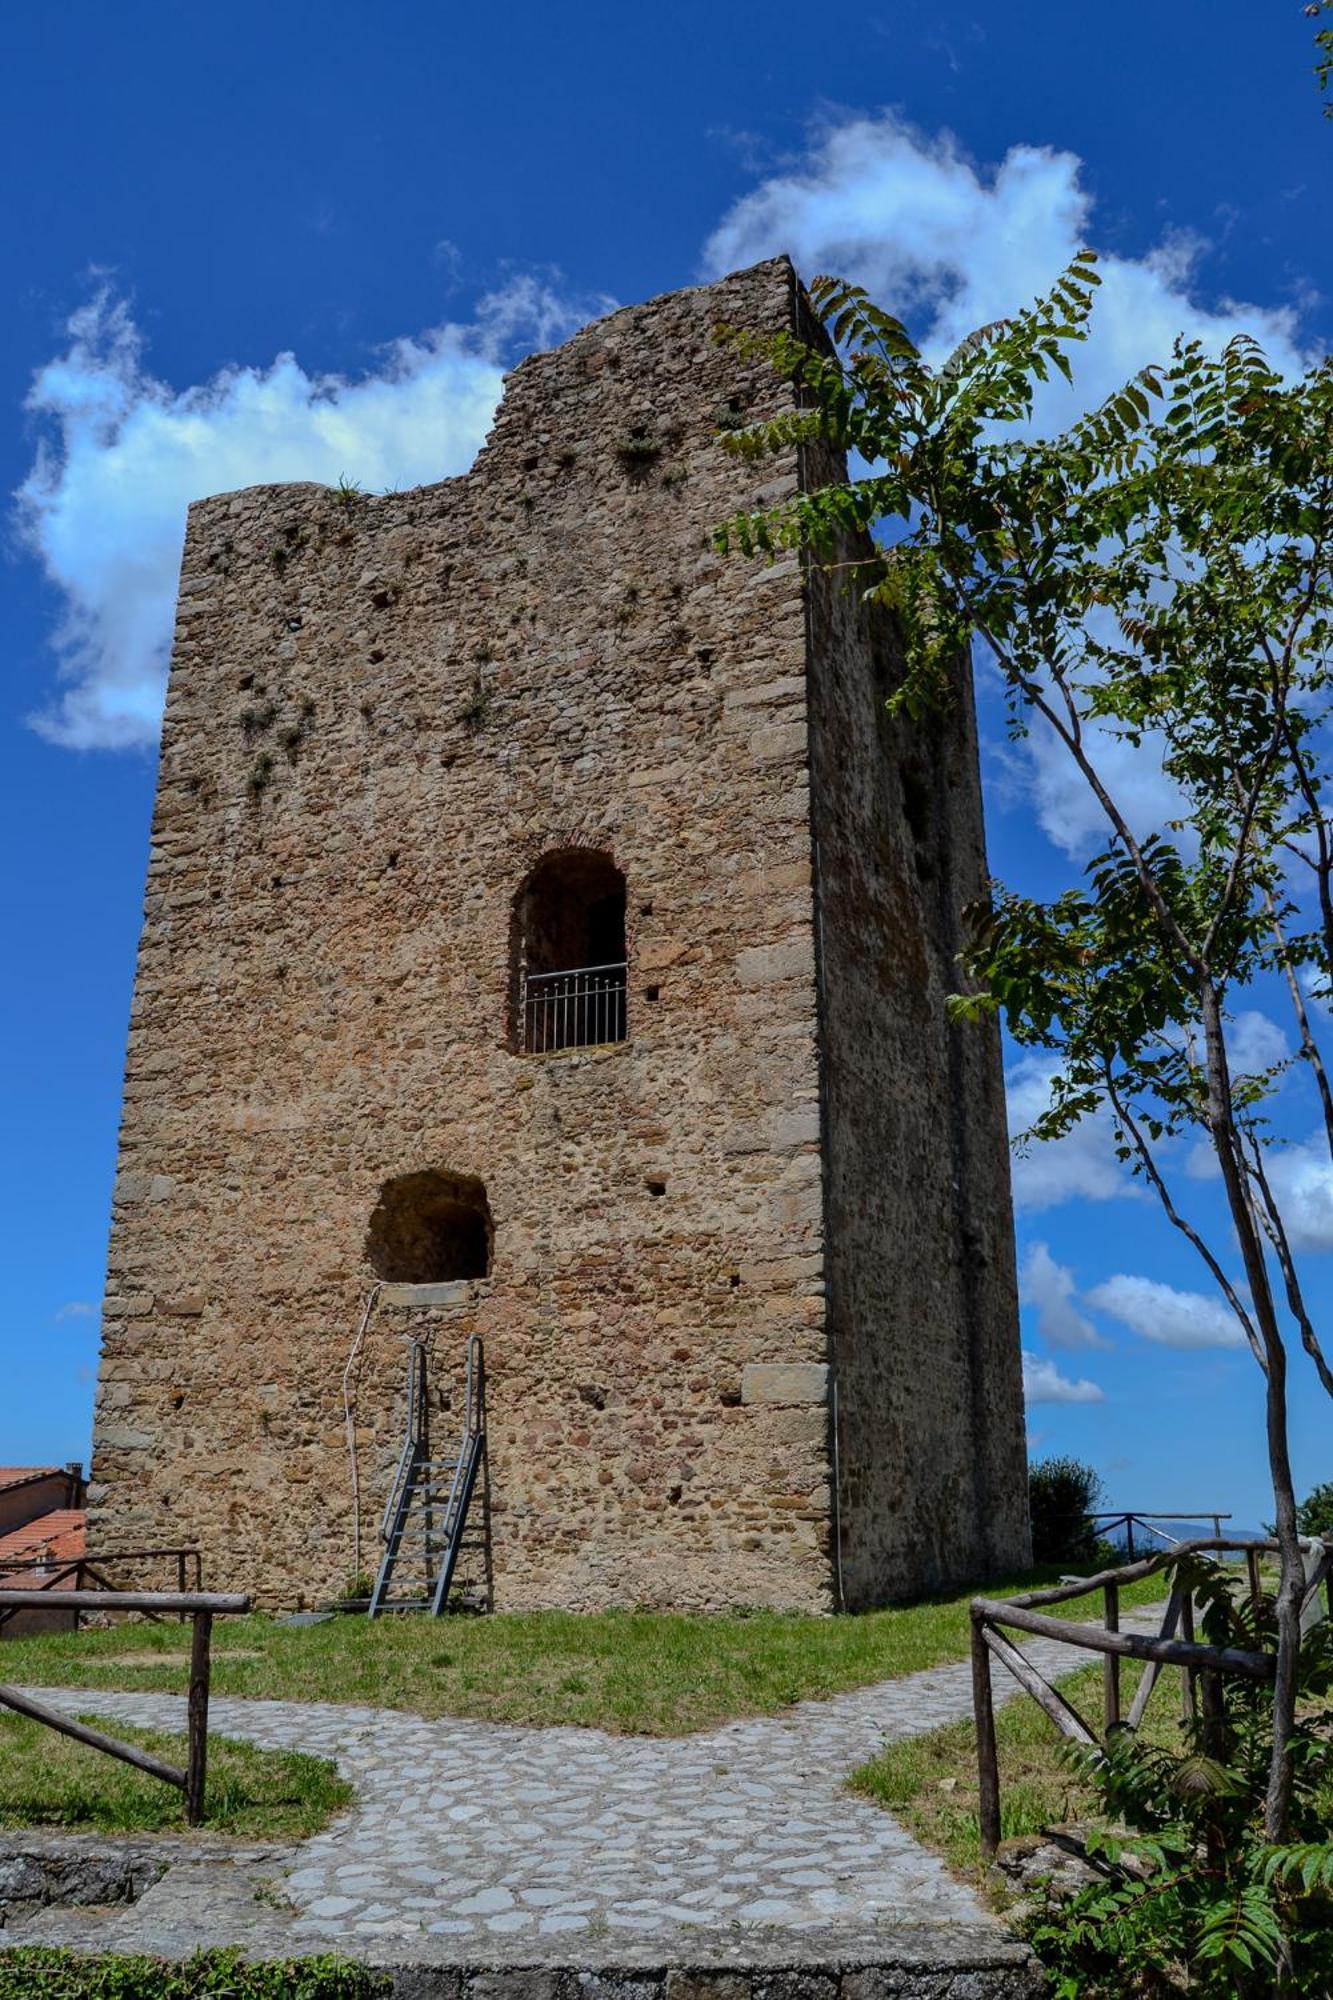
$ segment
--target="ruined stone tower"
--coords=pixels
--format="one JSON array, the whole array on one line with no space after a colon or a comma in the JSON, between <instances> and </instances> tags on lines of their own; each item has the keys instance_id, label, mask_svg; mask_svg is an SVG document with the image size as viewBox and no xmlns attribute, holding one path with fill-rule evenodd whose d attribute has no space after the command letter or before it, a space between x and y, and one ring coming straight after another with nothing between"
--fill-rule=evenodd
<instances>
[{"instance_id":1,"label":"ruined stone tower","mask_svg":"<svg viewBox=\"0 0 1333 2000\"><path fill-rule=\"evenodd\" d=\"M719 320L772 329L804 321L792 267L782 260L615 314L513 374L490 441L466 477L377 499L300 484L208 498L190 510L127 1071L94 1456L93 1547L198 1542L211 1585L249 1588L268 1604L312 1603L341 1589L354 1563L352 1437L366 1565L404 1422L405 1335L426 1337L437 1420L448 1428L470 1333L486 1341L495 1599L497 1604L857 1607L1019 1564L1026 1553L1025 1476L1006 1141L997 1037L946 1025L960 909L985 879L972 710L916 733L886 718L895 643L834 578L716 556L708 530L734 509L830 476L829 465L742 464L718 445L719 430L781 406L783 385L712 341Z\"/></svg>"}]
</instances>

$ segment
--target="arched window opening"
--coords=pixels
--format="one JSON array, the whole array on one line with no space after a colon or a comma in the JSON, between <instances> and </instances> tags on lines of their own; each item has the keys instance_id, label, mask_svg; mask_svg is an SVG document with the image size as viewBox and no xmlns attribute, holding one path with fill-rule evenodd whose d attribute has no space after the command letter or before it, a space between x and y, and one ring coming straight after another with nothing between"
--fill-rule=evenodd
<instances>
[{"instance_id":1,"label":"arched window opening","mask_svg":"<svg viewBox=\"0 0 1333 2000\"><path fill-rule=\"evenodd\" d=\"M493 1230L485 1189L478 1179L425 1170L386 1181L370 1220L365 1254L376 1275L387 1282L425 1284L484 1278L489 1274Z\"/></svg>"},{"instance_id":2,"label":"arched window opening","mask_svg":"<svg viewBox=\"0 0 1333 2000\"><path fill-rule=\"evenodd\" d=\"M512 1046L523 1054L540 1054L619 1042L627 1037L626 879L609 855L589 850L561 850L544 857L531 872L514 902L514 997Z\"/></svg>"}]
</instances>

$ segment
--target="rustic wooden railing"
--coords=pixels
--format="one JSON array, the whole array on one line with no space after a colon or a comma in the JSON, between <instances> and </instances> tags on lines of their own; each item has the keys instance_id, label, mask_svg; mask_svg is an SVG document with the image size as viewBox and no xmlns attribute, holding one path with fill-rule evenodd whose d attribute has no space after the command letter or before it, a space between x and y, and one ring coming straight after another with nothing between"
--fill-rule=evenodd
<instances>
[{"instance_id":1,"label":"rustic wooden railing","mask_svg":"<svg viewBox=\"0 0 1333 2000\"><path fill-rule=\"evenodd\" d=\"M1179 1547L1181 1538L1170 1535L1158 1523L1170 1522L1198 1525L1212 1521L1214 1538L1220 1540L1223 1534L1222 1522L1231 1520L1232 1514L1211 1509L1183 1510L1123 1510L1095 1513L1088 1517L1095 1523L1100 1534L1109 1540L1113 1538L1117 1529L1124 1528L1126 1561L1135 1561L1135 1529L1140 1530L1145 1541L1150 1547L1155 1543L1173 1547Z\"/></svg>"},{"instance_id":2,"label":"rustic wooden railing","mask_svg":"<svg viewBox=\"0 0 1333 2000\"><path fill-rule=\"evenodd\" d=\"M0 1704L132 1766L183 1791L188 1824L197 1826L203 1820L206 1781L211 1629L214 1615L244 1614L251 1608L248 1595L156 1592L72 1591L43 1592L43 1608L138 1612L154 1615L186 1614L193 1623L187 1705L187 1764L183 1771L5 1685L0 1685ZM32 1591L0 1589L0 1610L31 1607Z\"/></svg>"},{"instance_id":3,"label":"rustic wooden railing","mask_svg":"<svg viewBox=\"0 0 1333 2000\"><path fill-rule=\"evenodd\" d=\"M1261 1557L1279 1551L1276 1541L1242 1542L1216 1537L1185 1542L1134 1563L1005 1600L972 1599L971 1653L978 1764L980 1833L983 1856L993 1858L1001 1837L1000 1781L991 1671L991 1658L998 1660L1047 1715L1062 1736L1095 1754L1102 1749L1094 1730L1063 1693L1050 1683L1001 1628L1009 1627L1103 1656L1103 1734L1120 1725L1138 1729L1164 1665L1181 1669L1182 1714L1219 1725L1224 1717L1224 1680L1228 1675L1260 1680L1272 1679L1275 1665L1273 1654L1195 1642L1193 1593L1178 1580L1173 1582L1157 1634L1122 1631L1119 1594L1127 1585L1170 1570L1195 1555L1243 1554L1251 1599L1257 1606L1262 1596ZM1316 1610L1321 1585L1333 1617L1333 1544L1326 1540L1308 1560L1302 1623ZM1040 1608L1100 1592L1103 1600L1103 1624L1097 1626L1049 1616ZM1147 1663L1128 1715L1122 1714L1120 1664L1126 1657Z\"/></svg>"},{"instance_id":4,"label":"rustic wooden railing","mask_svg":"<svg viewBox=\"0 0 1333 2000\"><path fill-rule=\"evenodd\" d=\"M196 1546L116 1551L60 1559L41 1555L5 1559L0 1565L0 1588L21 1590L26 1601L60 1588L98 1593L118 1590L123 1586L106 1573L115 1565L171 1564L175 1569L177 1594L202 1591L202 1555ZM0 1608L0 1628L21 1609L41 1609L35 1602ZM33 1580L11 1585L9 1579L22 1576Z\"/></svg>"}]
</instances>

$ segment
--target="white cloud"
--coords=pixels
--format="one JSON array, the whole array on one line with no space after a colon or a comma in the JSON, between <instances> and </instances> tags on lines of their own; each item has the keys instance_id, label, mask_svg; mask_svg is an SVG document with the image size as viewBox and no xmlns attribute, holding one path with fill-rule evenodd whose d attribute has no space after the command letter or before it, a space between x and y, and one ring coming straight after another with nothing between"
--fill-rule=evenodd
<instances>
[{"instance_id":1,"label":"white cloud","mask_svg":"<svg viewBox=\"0 0 1333 2000\"><path fill-rule=\"evenodd\" d=\"M969 160L951 134L925 135L891 112L828 119L815 128L802 161L771 176L735 204L704 247L704 267L712 276L786 249L806 277L828 270L861 282L884 305L912 324L933 352L946 351L973 328L1007 314L1048 287L1077 251L1096 236L1092 199L1081 183L1081 161L1071 153L1030 145L1014 146L991 172ZM1092 337L1076 358L1077 394L1052 388L1047 406L1057 422L1118 386L1139 366L1167 357L1175 334L1197 335L1214 349L1239 330L1257 334L1281 368L1301 366L1294 312L1226 301L1209 307L1194 298L1203 239L1178 233L1165 236L1145 257L1104 256L1100 268L1103 281Z\"/></svg>"},{"instance_id":2,"label":"white cloud","mask_svg":"<svg viewBox=\"0 0 1333 2000\"><path fill-rule=\"evenodd\" d=\"M62 595L64 610L54 641L66 689L35 721L50 739L75 748L145 746L157 740L186 507L195 498L258 483L309 479L334 485L344 475L368 490L433 481L466 470L488 431L501 390L502 366L518 343L539 347L570 333L588 313L560 296L554 279L523 273L480 301L470 324L441 326L388 346L374 371L358 379L308 374L290 352L264 368L231 367L197 386L175 390L147 371L141 336L126 305L105 288L68 322L69 347L37 374L27 403L43 431L36 460L17 496L20 532Z\"/></svg>"},{"instance_id":3,"label":"white cloud","mask_svg":"<svg viewBox=\"0 0 1333 2000\"><path fill-rule=\"evenodd\" d=\"M1039 1334L1051 1346L1067 1348L1103 1347L1107 1344L1075 1304L1077 1292L1072 1269L1056 1262L1044 1241L1030 1244L1018 1274L1022 1302L1034 1310Z\"/></svg>"},{"instance_id":4,"label":"white cloud","mask_svg":"<svg viewBox=\"0 0 1333 2000\"><path fill-rule=\"evenodd\" d=\"M1287 1038L1281 1028L1259 1009L1247 1009L1239 1012L1230 1023L1228 1038L1228 1051L1231 1068L1234 1074L1255 1074L1277 1066L1290 1058L1291 1051Z\"/></svg>"},{"instance_id":5,"label":"white cloud","mask_svg":"<svg viewBox=\"0 0 1333 2000\"><path fill-rule=\"evenodd\" d=\"M98 1319L102 1310L100 1304L86 1301L70 1301L59 1307L54 1315L55 1322L61 1323L74 1319Z\"/></svg>"},{"instance_id":6,"label":"white cloud","mask_svg":"<svg viewBox=\"0 0 1333 2000\"><path fill-rule=\"evenodd\" d=\"M1088 1303L1120 1321L1141 1337L1157 1344L1182 1349L1244 1346L1247 1341L1239 1323L1222 1299L1181 1289L1141 1276L1118 1273L1085 1294Z\"/></svg>"},{"instance_id":7,"label":"white cloud","mask_svg":"<svg viewBox=\"0 0 1333 2000\"><path fill-rule=\"evenodd\" d=\"M1018 748L1027 788L1042 831L1067 857L1078 858L1110 841L1111 829L1104 810L1063 743L1040 717L1034 717L1031 731ZM1095 718L1085 727L1085 740L1091 741L1097 772L1134 830L1141 835L1163 827L1181 811L1181 795L1162 768L1157 733L1149 731L1136 749Z\"/></svg>"},{"instance_id":8,"label":"white cloud","mask_svg":"<svg viewBox=\"0 0 1333 2000\"><path fill-rule=\"evenodd\" d=\"M786 249L806 278L827 270L857 281L910 325L929 353L939 359L976 327L1008 315L1048 288L1080 248L1097 240L1092 198L1082 183L1082 163L1074 154L1032 145L1015 146L990 170L971 161L951 134L926 135L890 111L874 116L827 117L813 130L806 156L769 176L733 206L704 248L704 266L710 276ZM1240 330L1257 335L1280 370L1293 373L1315 356L1302 354L1294 311L1197 297L1205 240L1178 232L1164 237L1141 259L1105 254L1090 338L1073 352L1074 390L1057 379L1038 392L1038 427L1055 430L1117 388L1146 363L1167 360L1176 334L1195 336L1214 351ZM1041 829L1066 855L1081 856L1110 834L1103 812L1063 746L1039 721L1014 756ZM1090 725L1098 768L1133 826L1142 832L1162 827L1180 806L1150 736L1136 750L1100 723Z\"/></svg>"},{"instance_id":9,"label":"white cloud","mask_svg":"<svg viewBox=\"0 0 1333 2000\"><path fill-rule=\"evenodd\" d=\"M1034 1143L1012 1160L1014 1203L1025 1211L1040 1211L1074 1199L1105 1200L1120 1196L1139 1197L1142 1192L1115 1159L1110 1119L1103 1111L1082 1120L1065 1138ZM1019 1057L1005 1073L1009 1129L1012 1137L1026 1131L1049 1103L1056 1062L1041 1053L1029 1052Z\"/></svg>"},{"instance_id":10,"label":"white cloud","mask_svg":"<svg viewBox=\"0 0 1333 2000\"><path fill-rule=\"evenodd\" d=\"M1313 1251L1333 1248L1333 1166L1326 1141L1321 1135L1302 1145L1274 1146L1265 1153L1265 1169L1293 1248L1297 1250Z\"/></svg>"},{"instance_id":11,"label":"white cloud","mask_svg":"<svg viewBox=\"0 0 1333 2000\"><path fill-rule=\"evenodd\" d=\"M1025 1399L1028 1405L1039 1403L1092 1403L1105 1401L1104 1391L1099 1385L1087 1379L1072 1380L1061 1375L1055 1363L1024 1349L1022 1356L1023 1383Z\"/></svg>"}]
</instances>

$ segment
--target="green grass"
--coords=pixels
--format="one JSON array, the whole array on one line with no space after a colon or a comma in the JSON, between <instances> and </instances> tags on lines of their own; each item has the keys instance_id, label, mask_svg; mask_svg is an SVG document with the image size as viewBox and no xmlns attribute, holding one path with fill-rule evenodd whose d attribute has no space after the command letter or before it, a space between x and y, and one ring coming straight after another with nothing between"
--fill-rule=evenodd
<instances>
[{"instance_id":1,"label":"green grass","mask_svg":"<svg viewBox=\"0 0 1333 2000\"><path fill-rule=\"evenodd\" d=\"M0 1827L53 1827L124 1832L185 1831L183 1796L177 1789L25 1717L0 1711ZM352 1788L338 1777L332 1763L299 1753L265 1751L215 1736L210 1738L206 1793L206 1831L256 1839L286 1841L309 1837L352 1801ZM137 1730L91 1715L85 1719L183 1769L186 1759L185 1736Z\"/></svg>"},{"instance_id":2,"label":"green grass","mask_svg":"<svg viewBox=\"0 0 1333 2000\"><path fill-rule=\"evenodd\" d=\"M848 1778L848 1788L875 1800L960 1873L981 1868L975 1728L970 1717L925 1735L894 1743ZM1029 1697L1017 1696L996 1712L996 1729L1000 1768L1002 1840L1039 1832L1044 1828L1097 1814L1097 1792L1060 1754L1061 1740L1052 1723ZM1170 1670L1161 1676L1140 1726L1140 1740L1173 1747L1181 1745L1180 1676ZM1057 1681L1061 1691L1099 1736L1102 1716L1102 1666L1094 1665ZM1128 1713L1143 1667L1126 1659L1122 1664L1122 1713ZM995 1671L997 1689L1008 1680L1002 1670ZM1326 1802L1333 1820L1333 1793Z\"/></svg>"},{"instance_id":3,"label":"green grass","mask_svg":"<svg viewBox=\"0 0 1333 2000\"><path fill-rule=\"evenodd\" d=\"M766 1612L701 1615L623 1612L584 1615L547 1612L437 1621L422 1617L375 1621L348 1616L314 1627L289 1627L266 1618L219 1619L214 1627L213 1688L217 1694L367 1704L414 1711L426 1717L457 1715L528 1724L587 1726L657 1736L682 1734L738 1717L772 1713L803 1699L821 1698L966 1656L970 1590L910 1605L834 1619ZM180 1626L123 1625L103 1630L5 1641L0 1672L17 1684L184 1691L187 1640ZM1124 1605L1156 1599L1162 1586L1154 1579L1124 1594ZM999 1596L1048 1579L1027 1577L989 1584L986 1593ZM1085 1618L1098 1615L1088 1601L1061 1609Z\"/></svg>"},{"instance_id":4,"label":"green grass","mask_svg":"<svg viewBox=\"0 0 1333 2000\"><path fill-rule=\"evenodd\" d=\"M207 1952L179 1962L105 1954L86 1955L47 1947L13 1947L0 1953L0 2000L205 2000L205 1996L217 1996L217 2000L370 2000L390 1992L391 1976L335 1957L247 1963L235 1952Z\"/></svg>"},{"instance_id":5,"label":"green grass","mask_svg":"<svg viewBox=\"0 0 1333 2000\"><path fill-rule=\"evenodd\" d=\"M980 1867L979 1807L974 1726L971 1717L926 1734L894 1743L848 1778L848 1787L888 1808L915 1835L961 1873ZM997 1711L996 1730L1000 1769L1002 1838L1009 1839L1092 1812L1096 1794L1060 1758L1058 1732L1032 1699L1019 1695ZM1179 1708L1178 1675L1163 1675L1146 1712L1141 1734L1154 1742L1178 1741ZM1058 1681L1060 1689L1094 1730L1101 1728L1102 1668L1097 1664ZM1122 1703L1127 1712L1142 1669L1127 1660L1122 1671ZM1008 1679L997 1671L997 1689Z\"/></svg>"}]
</instances>

